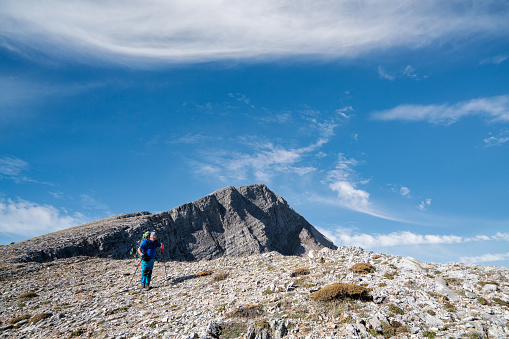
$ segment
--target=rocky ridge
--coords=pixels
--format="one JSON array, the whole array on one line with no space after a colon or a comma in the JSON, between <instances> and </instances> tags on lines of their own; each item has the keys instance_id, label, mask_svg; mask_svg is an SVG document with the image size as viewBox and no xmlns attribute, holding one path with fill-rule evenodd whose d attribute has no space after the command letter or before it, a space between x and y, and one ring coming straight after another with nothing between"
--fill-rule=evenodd
<instances>
[{"instance_id":1,"label":"rocky ridge","mask_svg":"<svg viewBox=\"0 0 509 339\"><path fill-rule=\"evenodd\" d=\"M456 263L424 263L411 258L375 253L352 247L341 247L336 250L325 248L319 251L310 250L305 256L284 256L276 252L270 252L241 257L226 256L212 260L156 262L152 290L138 288L139 271L134 275L138 259L115 260L110 258L80 257L61 259L50 262L2 263L0 269L4 274L0 282L0 338L196 338L241 338L245 339L286 338L509 338L509 269ZM369 289L371 300L348 299L319 302L312 300L311 294L332 283L338 282L361 285ZM351 267L358 263L368 263L374 266L365 273L352 272Z\"/></svg>"},{"instance_id":2,"label":"rocky ridge","mask_svg":"<svg viewBox=\"0 0 509 339\"><path fill-rule=\"evenodd\" d=\"M217 258L221 256L242 256L274 251L287 255L299 255L313 249L318 250L324 247L336 248L332 243L289 206L287 202L264 185L251 185L236 188L231 186L212 193L194 202L185 204L168 211L156 214L145 212L123 214L30 239L17 243L0 247L0 257L10 262L46 261L83 255L124 259L129 258L145 231L158 230L158 239L164 243L166 255L162 260L196 260Z\"/></svg>"}]
</instances>

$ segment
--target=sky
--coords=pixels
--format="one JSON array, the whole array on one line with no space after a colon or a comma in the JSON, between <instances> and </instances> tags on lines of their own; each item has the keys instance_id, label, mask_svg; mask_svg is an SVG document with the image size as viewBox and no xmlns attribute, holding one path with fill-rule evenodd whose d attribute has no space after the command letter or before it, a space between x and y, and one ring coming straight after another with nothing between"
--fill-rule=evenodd
<instances>
[{"instance_id":1,"label":"sky","mask_svg":"<svg viewBox=\"0 0 509 339\"><path fill-rule=\"evenodd\" d=\"M198 199L223 187L264 184L287 201L293 208L339 246L357 246L377 252L411 257L428 262L458 262L509 267L509 3L505 0L440 1L400 0L306 0L114 1L5 1L0 2L0 244L3 245L118 214L143 211L158 213Z\"/></svg>"}]
</instances>

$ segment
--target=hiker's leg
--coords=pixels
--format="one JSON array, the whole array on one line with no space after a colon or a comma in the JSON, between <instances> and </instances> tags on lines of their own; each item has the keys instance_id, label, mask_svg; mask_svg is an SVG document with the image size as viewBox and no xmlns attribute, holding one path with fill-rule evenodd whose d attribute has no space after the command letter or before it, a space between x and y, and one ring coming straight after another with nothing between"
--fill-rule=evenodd
<instances>
[{"instance_id":1,"label":"hiker's leg","mask_svg":"<svg viewBox=\"0 0 509 339\"><path fill-rule=\"evenodd\" d=\"M147 264L148 262L143 260L142 262L141 279L141 285L148 285L147 278Z\"/></svg>"},{"instance_id":2,"label":"hiker's leg","mask_svg":"<svg viewBox=\"0 0 509 339\"><path fill-rule=\"evenodd\" d=\"M146 285L149 285L151 280L152 272L154 265L155 259L151 259L148 263L147 261L147 266Z\"/></svg>"}]
</instances>

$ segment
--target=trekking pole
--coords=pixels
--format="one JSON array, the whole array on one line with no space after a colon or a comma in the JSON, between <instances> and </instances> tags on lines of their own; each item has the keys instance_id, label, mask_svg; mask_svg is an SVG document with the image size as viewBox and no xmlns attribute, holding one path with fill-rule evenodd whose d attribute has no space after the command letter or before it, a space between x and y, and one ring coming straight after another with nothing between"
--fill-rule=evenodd
<instances>
[{"instance_id":1,"label":"trekking pole","mask_svg":"<svg viewBox=\"0 0 509 339\"><path fill-rule=\"evenodd\" d=\"M166 262L164 262L165 276L165 284L167 281L167 275L166 266ZM162 249L163 259L164 257L164 246Z\"/></svg>"},{"instance_id":2,"label":"trekking pole","mask_svg":"<svg viewBox=\"0 0 509 339\"><path fill-rule=\"evenodd\" d=\"M138 269L141 263L143 258L140 258L140 260L132 277L128 285L127 289L129 289L130 286L134 277L135 276Z\"/></svg>"}]
</instances>

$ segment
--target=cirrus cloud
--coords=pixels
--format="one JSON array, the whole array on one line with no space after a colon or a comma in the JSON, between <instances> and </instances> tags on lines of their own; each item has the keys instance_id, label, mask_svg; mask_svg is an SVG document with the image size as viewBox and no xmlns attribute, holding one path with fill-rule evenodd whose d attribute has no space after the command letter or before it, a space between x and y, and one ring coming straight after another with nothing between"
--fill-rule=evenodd
<instances>
[{"instance_id":1,"label":"cirrus cloud","mask_svg":"<svg viewBox=\"0 0 509 339\"><path fill-rule=\"evenodd\" d=\"M76 0L65 2L50 0L43 3L31 0L22 1L4 0L0 5L0 36L3 47L22 54L31 49L53 55L92 59L98 57L121 63L129 59L182 61L187 62L228 59L312 55L339 57L350 57L374 51L397 47L419 48L437 42L443 43L465 37L470 39L505 36L509 29L507 18L509 4L502 0L485 1L476 0L464 5L437 0L425 1L412 0L402 2L397 0L379 1L371 0L360 2L353 0L338 1L322 0L301 0L297 2L286 0L237 1L227 0L146 1L142 2L130 0L121 2L107 0L98 2Z\"/></svg>"},{"instance_id":2,"label":"cirrus cloud","mask_svg":"<svg viewBox=\"0 0 509 339\"><path fill-rule=\"evenodd\" d=\"M466 116L485 116L489 118L493 121L509 122L509 95L502 95L493 97L479 98L452 104L447 103L434 105L418 105L404 104L388 110L373 112L370 116L376 120L391 121L425 121L437 124L451 124Z\"/></svg>"}]
</instances>

